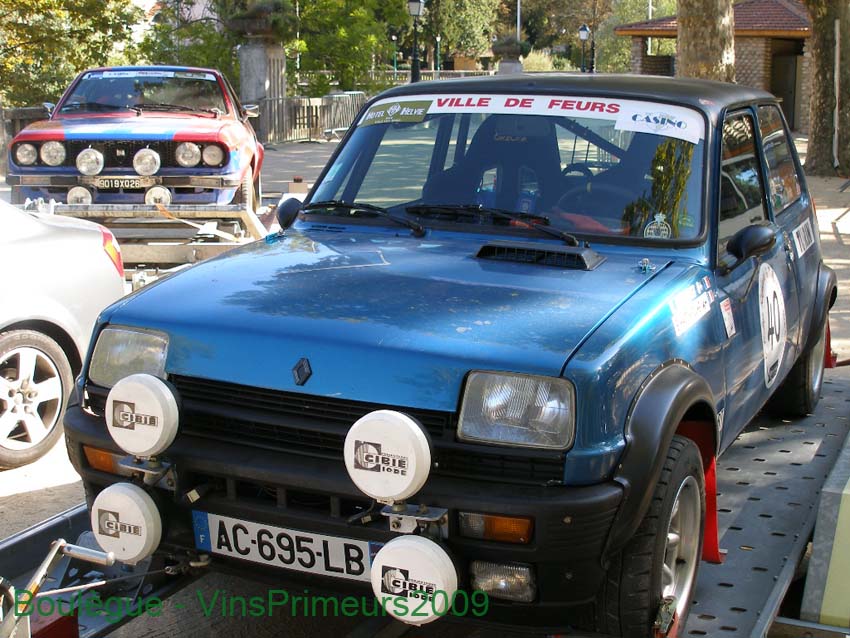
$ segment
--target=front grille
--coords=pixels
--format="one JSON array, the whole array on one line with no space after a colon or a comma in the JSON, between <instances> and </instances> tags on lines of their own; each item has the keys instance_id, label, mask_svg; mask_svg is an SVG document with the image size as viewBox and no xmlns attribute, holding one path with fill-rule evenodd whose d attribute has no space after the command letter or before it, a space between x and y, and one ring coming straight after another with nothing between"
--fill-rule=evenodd
<instances>
[{"instance_id":1,"label":"front grille","mask_svg":"<svg viewBox=\"0 0 850 638\"><path fill-rule=\"evenodd\" d=\"M563 481L564 454L550 451L527 450L461 443L455 440L456 417L454 413L386 405L272 390L183 376L173 376L169 379L178 391L182 402L180 433L219 441L232 445L248 446L321 458L342 463L345 436L350 426L362 416L379 409L397 409L417 419L429 431L435 450L433 474L461 478L534 485L559 484ZM107 390L88 385L89 408L97 414L104 413Z\"/></svg>"},{"instance_id":2,"label":"front grille","mask_svg":"<svg viewBox=\"0 0 850 638\"><path fill-rule=\"evenodd\" d=\"M103 153L105 168L120 168L133 170L133 158L136 152L143 148L149 147L160 154L162 166L176 166L175 151L177 143L169 141L122 140L118 141L88 140L71 140L66 142L66 159L63 165L75 167L76 157L81 151L90 147L94 148Z\"/></svg>"}]
</instances>

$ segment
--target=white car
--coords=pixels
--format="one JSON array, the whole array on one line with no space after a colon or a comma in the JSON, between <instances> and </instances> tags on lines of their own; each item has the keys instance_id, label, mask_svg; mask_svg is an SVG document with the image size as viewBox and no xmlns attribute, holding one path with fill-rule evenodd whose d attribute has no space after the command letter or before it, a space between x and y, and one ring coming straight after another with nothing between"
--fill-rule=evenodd
<instances>
[{"instance_id":1,"label":"white car","mask_svg":"<svg viewBox=\"0 0 850 638\"><path fill-rule=\"evenodd\" d=\"M50 449L62 434L62 418L73 388L73 377L79 373L85 356L95 319L102 309L124 294L123 266L119 247L112 233L98 224L70 218L27 212L0 201L0 468L16 467L34 461Z\"/></svg>"}]
</instances>

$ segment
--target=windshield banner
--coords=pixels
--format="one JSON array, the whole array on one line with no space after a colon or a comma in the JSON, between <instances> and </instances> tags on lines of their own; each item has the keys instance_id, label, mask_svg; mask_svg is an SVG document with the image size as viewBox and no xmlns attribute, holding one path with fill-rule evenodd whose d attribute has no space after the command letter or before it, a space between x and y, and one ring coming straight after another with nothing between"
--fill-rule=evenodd
<instances>
[{"instance_id":1,"label":"windshield banner","mask_svg":"<svg viewBox=\"0 0 850 638\"><path fill-rule=\"evenodd\" d=\"M704 136L703 117L696 111L686 107L642 101L592 97L555 96L459 94L445 95L419 95L408 98L381 100L372 105L361 119L359 125L423 121L427 115L443 113L463 113L552 115L579 118L613 120L615 129L649 133L698 143Z\"/></svg>"}]
</instances>

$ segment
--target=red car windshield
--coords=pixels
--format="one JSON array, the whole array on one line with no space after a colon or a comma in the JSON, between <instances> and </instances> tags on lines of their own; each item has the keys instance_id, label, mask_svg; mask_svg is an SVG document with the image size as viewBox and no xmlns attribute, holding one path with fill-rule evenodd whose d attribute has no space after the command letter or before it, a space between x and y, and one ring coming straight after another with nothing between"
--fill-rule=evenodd
<instances>
[{"instance_id":1,"label":"red car windshield","mask_svg":"<svg viewBox=\"0 0 850 638\"><path fill-rule=\"evenodd\" d=\"M74 87L72 92L61 104L58 112L62 114L138 109L149 110L204 111L226 113L227 109L219 83L212 73L200 71L142 70L104 70L87 72Z\"/></svg>"}]
</instances>

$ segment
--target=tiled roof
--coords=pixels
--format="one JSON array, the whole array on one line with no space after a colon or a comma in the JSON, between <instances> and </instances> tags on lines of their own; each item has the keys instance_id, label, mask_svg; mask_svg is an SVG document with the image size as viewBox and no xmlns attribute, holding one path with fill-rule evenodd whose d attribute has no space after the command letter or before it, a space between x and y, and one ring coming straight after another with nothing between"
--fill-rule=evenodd
<instances>
[{"instance_id":1,"label":"tiled roof","mask_svg":"<svg viewBox=\"0 0 850 638\"><path fill-rule=\"evenodd\" d=\"M797 0L744 0L733 5L736 34L745 35L761 34L768 35L781 35L802 38L811 35L811 21L805 7ZM669 16L650 20L622 25L615 28L615 34L624 36L637 35L650 35L675 37L677 30L677 16Z\"/></svg>"}]
</instances>

